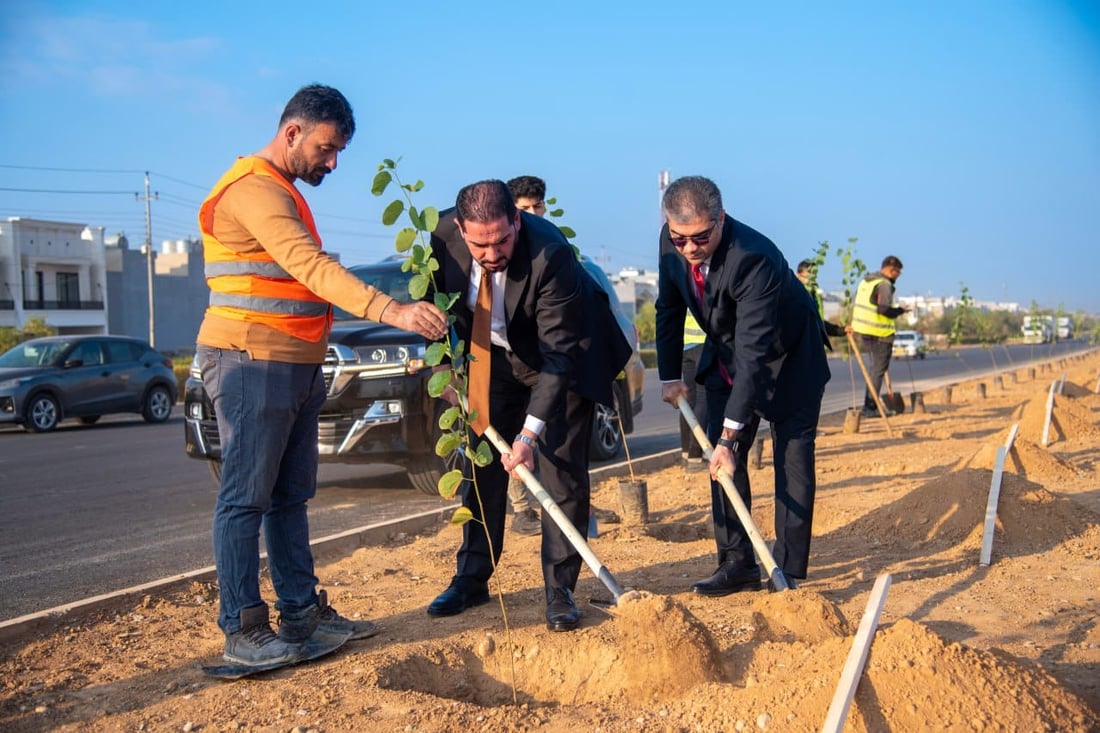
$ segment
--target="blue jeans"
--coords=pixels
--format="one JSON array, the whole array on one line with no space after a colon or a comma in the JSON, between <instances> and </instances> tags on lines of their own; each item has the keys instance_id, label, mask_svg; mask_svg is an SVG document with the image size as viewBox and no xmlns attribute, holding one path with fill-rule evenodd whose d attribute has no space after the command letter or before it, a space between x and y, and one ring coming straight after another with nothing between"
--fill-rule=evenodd
<instances>
[{"instance_id":1,"label":"blue jeans","mask_svg":"<svg viewBox=\"0 0 1100 733\"><path fill-rule=\"evenodd\" d=\"M318 417L326 396L320 365L253 360L247 353L198 345L197 356L205 387L216 411L222 455L222 475L213 521L213 542L220 597L219 626L228 634L240 630L240 610L264 604L259 587L259 529L263 526L270 573L281 611L295 611L317 602L316 579L310 544L306 502L316 494Z\"/></svg>"}]
</instances>

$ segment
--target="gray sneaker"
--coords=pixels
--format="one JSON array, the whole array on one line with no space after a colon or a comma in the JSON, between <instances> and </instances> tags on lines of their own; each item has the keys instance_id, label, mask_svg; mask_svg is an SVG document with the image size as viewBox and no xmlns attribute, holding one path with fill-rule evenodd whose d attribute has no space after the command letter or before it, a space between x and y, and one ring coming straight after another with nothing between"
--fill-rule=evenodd
<instances>
[{"instance_id":1,"label":"gray sneaker","mask_svg":"<svg viewBox=\"0 0 1100 733\"><path fill-rule=\"evenodd\" d=\"M303 655L301 645L280 638L272 629L269 622L269 608L265 605L240 610L241 630L226 635L223 657L225 661L246 666L264 666L283 663L290 664L300 660Z\"/></svg>"},{"instance_id":2,"label":"gray sneaker","mask_svg":"<svg viewBox=\"0 0 1100 733\"><path fill-rule=\"evenodd\" d=\"M375 636L379 631L379 627L371 621L353 621L340 615L327 601L327 591L321 590L318 594L318 602L296 612L281 612L279 618L279 637L291 643L302 643L318 629L330 635L344 635L350 640L366 639Z\"/></svg>"}]
</instances>

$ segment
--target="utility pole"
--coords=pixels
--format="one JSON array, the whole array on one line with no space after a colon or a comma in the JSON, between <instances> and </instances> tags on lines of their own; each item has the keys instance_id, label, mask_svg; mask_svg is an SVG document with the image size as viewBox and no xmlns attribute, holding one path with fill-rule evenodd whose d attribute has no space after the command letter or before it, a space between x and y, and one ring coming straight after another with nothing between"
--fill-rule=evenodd
<instances>
[{"instance_id":1,"label":"utility pole","mask_svg":"<svg viewBox=\"0 0 1100 733\"><path fill-rule=\"evenodd\" d=\"M153 253L151 239L151 201L159 199L159 192L150 193L150 183L148 170L144 177L144 197L135 192L135 200L145 200L145 227L146 231L145 244L145 251L147 263L148 295L149 327L149 342L155 349L154 275Z\"/></svg>"},{"instance_id":2,"label":"utility pole","mask_svg":"<svg viewBox=\"0 0 1100 733\"><path fill-rule=\"evenodd\" d=\"M665 221L665 217L662 204L665 191L670 184L670 171L666 169L660 171L658 175L658 201L659 227L664 225Z\"/></svg>"}]
</instances>

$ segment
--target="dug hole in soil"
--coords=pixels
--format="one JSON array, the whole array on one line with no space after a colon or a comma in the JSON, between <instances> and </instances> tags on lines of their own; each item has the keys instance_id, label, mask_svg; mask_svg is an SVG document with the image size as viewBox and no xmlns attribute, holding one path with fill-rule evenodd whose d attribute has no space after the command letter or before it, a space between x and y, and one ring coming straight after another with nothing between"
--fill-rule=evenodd
<instances>
[{"instance_id":1,"label":"dug hole in soil","mask_svg":"<svg viewBox=\"0 0 1100 733\"><path fill-rule=\"evenodd\" d=\"M858 434L844 433L842 414L823 417L818 443L818 492L809 578L797 590L706 598L690 593L691 583L712 573L715 563L707 475L674 467L639 475L648 484L648 525L601 524L590 546L623 587L638 589L609 610L587 602L611 596L586 567L576 591L583 613L581 628L568 634L546 630L538 538L507 533L493 601L452 618L434 619L424 609L450 581L461 531L446 524L417 536L400 534L346 556L318 557L317 573L334 606L346 616L376 620L383 632L318 661L230 683L203 677L199 663L221 655L215 586L194 582L119 601L111 608L67 614L0 647L0 729L7 731L148 730L185 731L820 731L876 577L887 572L893 579L847 721L847 731L928 730L1087 731L1100 729L1100 636L1096 608L1100 578L1100 396L1093 393L1100 357L1093 354L1054 365L1068 376L1042 447L1050 382L1045 373L1028 380L1025 369L982 397L975 383L956 384L949 404L926 396L927 412L889 418L864 420ZM979 566L986 506L998 452L1014 423L1019 429L1004 464L991 565ZM753 468L754 516L764 538L774 537L770 440L760 469ZM618 510L617 476L594 487L594 505ZM667 410L672 430L676 411L661 403L646 409Z\"/></svg>"}]
</instances>

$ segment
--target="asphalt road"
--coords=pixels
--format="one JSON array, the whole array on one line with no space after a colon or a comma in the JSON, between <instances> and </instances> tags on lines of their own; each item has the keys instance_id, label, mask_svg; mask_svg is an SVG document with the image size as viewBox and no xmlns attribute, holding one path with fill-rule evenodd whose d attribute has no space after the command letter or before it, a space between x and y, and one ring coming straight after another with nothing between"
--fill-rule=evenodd
<instances>
[{"instance_id":1,"label":"asphalt road","mask_svg":"<svg viewBox=\"0 0 1100 733\"><path fill-rule=\"evenodd\" d=\"M52 434L33 434L9 427L0 428L0 574L6 587L0 597L0 621L211 565L210 524L217 489L204 463L184 456L182 419L177 406L176 417L162 425L147 425L136 416L111 416L90 427L67 422ZM311 535L315 538L449 504L414 491L397 467L323 465L320 470L318 496L311 504ZM905 394L972 377L1083 349L1083 343L1067 342L1054 346L954 350L919 360L897 360L890 369L896 390ZM678 447L677 411L660 401L660 386L655 370L646 371L645 406L627 443L634 458ZM862 399L862 378L854 362L830 358L833 376L827 390L822 412L839 411Z\"/></svg>"}]
</instances>

